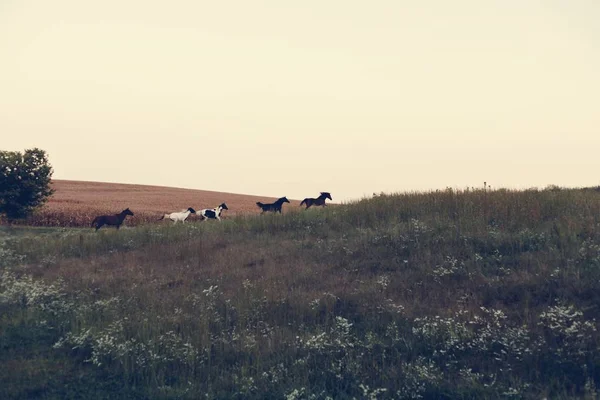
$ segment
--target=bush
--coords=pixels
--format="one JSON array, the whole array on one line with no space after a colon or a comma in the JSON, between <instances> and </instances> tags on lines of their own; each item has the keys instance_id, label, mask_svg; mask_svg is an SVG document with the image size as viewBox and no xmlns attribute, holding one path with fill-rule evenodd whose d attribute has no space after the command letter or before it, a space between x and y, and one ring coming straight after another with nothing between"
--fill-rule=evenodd
<instances>
[{"instance_id":1,"label":"bush","mask_svg":"<svg viewBox=\"0 0 600 400\"><path fill-rule=\"evenodd\" d=\"M4 214L9 221L27 216L36 208L42 205L53 192L49 186L53 171L45 151L36 148L27 150L23 153L6 151L0 151L0 215Z\"/></svg>"}]
</instances>

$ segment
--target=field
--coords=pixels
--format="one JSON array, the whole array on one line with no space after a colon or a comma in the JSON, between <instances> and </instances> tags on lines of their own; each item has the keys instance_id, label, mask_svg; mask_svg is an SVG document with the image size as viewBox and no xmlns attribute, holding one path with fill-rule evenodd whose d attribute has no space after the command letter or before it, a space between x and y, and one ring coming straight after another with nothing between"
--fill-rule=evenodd
<instances>
[{"instance_id":1,"label":"field","mask_svg":"<svg viewBox=\"0 0 600 400\"><path fill-rule=\"evenodd\" d=\"M197 190L154 186L59 180L54 180L51 187L56 191L43 208L27 220L18 222L24 225L41 226L89 227L91 222L96 215L109 214L115 214L126 208L130 208L135 214L134 218L128 217L125 222L125 226L134 226L144 223L154 222L164 214L185 209L189 207L196 209L213 208L224 202L228 205L229 210L224 212L223 217L228 218L242 214L256 214L260 211L256 205L256 201L271 202L277 198L274 198ZM284 206L283 212L289 207L297 208L299 201L294 201L290 199L291 203ZM192 214L190 221L196 220Z\"/></svg>"},{"instance_id":2,"label":"field","mask_svg":"<svg viewBox=\"0 0 600 400\"><path fill-rule=\"evenodd\" d=\"M443 191L387 195L322 209L263 216L240 213L221 223L141 225L131 229L93 232L87 229L12 227L0 231L0 398L209 399L412 399L597 398L600 378L600 192L595 189L552 189L545 190Z\"/></svg>"}]
</instances>

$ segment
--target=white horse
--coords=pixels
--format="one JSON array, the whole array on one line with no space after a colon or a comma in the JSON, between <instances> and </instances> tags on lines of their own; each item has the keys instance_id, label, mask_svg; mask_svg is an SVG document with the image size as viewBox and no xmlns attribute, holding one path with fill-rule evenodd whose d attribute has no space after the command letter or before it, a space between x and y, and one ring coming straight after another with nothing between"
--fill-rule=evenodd
<instances>
[{"instance_id":1,"label":"white horse","mask_svg":"<svg viewBox=\"0 0 600 400\"><path fill-rule=\"evenodd\" d=\"M224 210L228 210L227 204L223 203L217 207L213 209L203 209L197 213L201 216L202 220L207 219L216 219L220 221L221 220L220 215L223 209Z\"/></svg>"},{"instance_id":2,"label":"white horse","mask_svg":"<svg viewBox=\"0 0 600 400\"><path fill-rule=\"evenodd\" d=\"M165 219L170 219L175 222L174 223L174 224L180 221L184 223L187 218L190 214L195 214L196 212L193 208L189 207L188 209L181 212L175 212L168 214L164 214L159 220L159 221Z\"/></svg>"}]
</instances>

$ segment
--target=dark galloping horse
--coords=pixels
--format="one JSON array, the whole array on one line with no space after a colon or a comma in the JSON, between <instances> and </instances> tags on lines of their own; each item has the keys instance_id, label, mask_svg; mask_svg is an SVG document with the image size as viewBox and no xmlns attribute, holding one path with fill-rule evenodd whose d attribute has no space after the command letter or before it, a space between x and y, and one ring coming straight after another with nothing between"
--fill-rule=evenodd
<instances>
[{"instance_id":1,"label":"dark galloping horse","mask_svg":"<svg viewBox=\"0 0 600 400\"><path fill-rule=\"evenodd\" d=\"M285 203L290 203L287 197L282 197L273 203L269 203L267 204L259 202L256 203L258 207L262 209L262 213L271 211L273 212L277 212L281 213L282 211L282 204Z\"/></svg>"},{"instance_id":2,"label":"dark galloping horse","mask_svg":"<svg viewBox=\"0 0 600 400\"><path fill-rule=\"evenodd\" d=\"M95 217L91 225L93 227L95 227L96 231L105 225L110 225L115 226L118 230L125 219L127 215L134 216L133 212L131 212L128 207L119 214L111 215L103 215Z\"/></svg>"},{"instance_id":3,"label":"dark galloping horse","mask_svg":"<svg viewBox=\"0 0 600 400\"><path fill-rule=\"evenodd\" d=\"M306 198L300 203L300 207L301 206L305 204L307 209L314 205L315 206L326 206L325 200L327 199L332 200L332 198L329 192L321 192L320 196L317 198Z\"/></svg>"}]
</instances>

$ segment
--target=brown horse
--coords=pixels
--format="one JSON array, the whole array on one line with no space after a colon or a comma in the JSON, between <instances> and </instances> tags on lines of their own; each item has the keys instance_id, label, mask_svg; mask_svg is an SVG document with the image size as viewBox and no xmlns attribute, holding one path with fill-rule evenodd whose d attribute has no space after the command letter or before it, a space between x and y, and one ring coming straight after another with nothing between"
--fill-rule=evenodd
<instances>
[{"instance_id":1,"label":"brown horse","mask_svg":"<svg viewBox=\"0 0 600 400\"><path fill-rule=\"evenodd\" d=\"M96 231L105 225L115 226L118 230L125 219L127 215L134 216L133 212L131 212L128 207L119 214L111 215L103 215L95 217L91 225Z\"/></svg>"},{"instance_id":2,"label":"brown horse","mask_svg":"<svg viewBox=\"0 0 600 400\"><path fill-rule=\"evenodd\" d=\"M283 197L272 203L267 203L267 204L259 202L256 203L258 207L262 209L262 213L267 212L269 211L282 213L282 204L285 203L289 203L289 201L287 197Z\"/></svg>"},{"instance_id":3,"label":"brown horse","mask_svg":"<svg viewBox=\"0 0 600 400\"><path fill-rule=\"evenodd\" d=\"M300 207L301 206L305 204L307 209L314 205L315 206L326 206L325 200L327 199L332 200L332 198L329 192L321 192L320 196L317 198L306 198L300 203Z\"/></svg>"}]
</instances>

